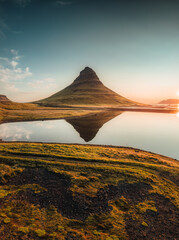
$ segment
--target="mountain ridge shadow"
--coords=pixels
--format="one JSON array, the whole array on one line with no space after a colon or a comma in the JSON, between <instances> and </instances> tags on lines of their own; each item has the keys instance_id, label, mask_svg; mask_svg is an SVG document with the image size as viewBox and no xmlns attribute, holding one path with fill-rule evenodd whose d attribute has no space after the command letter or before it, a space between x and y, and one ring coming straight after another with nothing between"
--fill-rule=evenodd
<instances>
[{"instance_id":1,"label":"mountain ridge shadow","mask_svg":"<svg viewBox=\"0 0 179 240\"><path fill-rule=\"evenodd\" d=\"M95 137L102 126L106 123L124 112L121 111L103 111L105 112L98 113L88 116L78 117L67 119L65 121L72 125L74 129L78 132L81 138L84 139L85 142L88 142L95 138Z\"/></svg>"}]
</instances>

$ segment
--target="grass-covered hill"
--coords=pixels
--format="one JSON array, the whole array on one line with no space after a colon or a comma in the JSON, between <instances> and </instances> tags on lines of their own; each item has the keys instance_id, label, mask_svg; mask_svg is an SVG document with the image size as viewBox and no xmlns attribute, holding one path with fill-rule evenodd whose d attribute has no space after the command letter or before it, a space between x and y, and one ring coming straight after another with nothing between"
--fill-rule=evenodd
<instances>
[{"instance_id":1,"label":"grass-covered hill","mask_svg":"<svg viewBox=\"0 0 179 240\"><path fill-rule=\"evenodd\" d=\"M92 239L96 240L100 239L109 240L125 239L136 240L170 240L179 239L179 230L178 226L179 220L179 200L178 196L179 172L179 162L175 160L159 155L130 148L56 144L30 143L0 143L0 239L65 239L69 240Z\"/></svg>"},{"instance_id":2,"label":"grass-covered hill","mask_svg":"<svg viewBox=\"0 0 179 240\"><path fill-rule=\"evenodd\" d=\"M14 102L10 100L4 95L1 95L0 93L0 123L4 121L8 121L19 120L27 118L27 111L35 112L38 108L39 110L39 106L35 105L36 104L26 103L20 103Z\"/></svg>"},{"instance_id":3,"label":"grass-covered hill","mask_svg":"<svg viewBox=\"0 0 179 240\"><path fill-rule=\"evenodd\" d=\"M97 106L112 106L110 105L119 106L133 106L142 105L123 97L111 90L105 86L103 84L99 79L95 72L90 68L86 67L74 81L71 85L47 98L34 102L44 106L58 106L67 105L84 106L88 105Z\"/></svg>"},{"instance_id":4,"label":"grass-covered hill","mask_svg":"<svg viewBox=\"0 0 179 240\"><path fill-rule=\"evenodd\" d=\"M0 109L9 110L22 110L29 109L33 110L37 108L38 108L38 106L34 104L28 103L20 103L14 102L7 98L7 96L3 95L0 94Z\"/></svg>"}]
</instances>

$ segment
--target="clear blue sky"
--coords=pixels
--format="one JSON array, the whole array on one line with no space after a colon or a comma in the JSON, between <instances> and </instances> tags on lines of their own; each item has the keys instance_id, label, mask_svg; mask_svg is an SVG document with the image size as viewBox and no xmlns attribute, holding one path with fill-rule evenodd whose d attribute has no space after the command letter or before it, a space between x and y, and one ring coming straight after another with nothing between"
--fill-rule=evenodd
<instances>
[{"instance_id":1,"label":"clear blue sky","mask_svg":"<svg viewBox=\"0 0 179 240\"><path fill-rule=\"evenodd\" d=\"M179 0L107 0L68 0L59 1L57 0L0 0L0 94L6 94L11 100L22 102L36 100L50 95L60 90L71 83L78 75L81 70L86 66L93 68L104 84L118 93L133 100L149 103L154 103L167 98L177 98L177 94L179 87Z\"/></svg>"}]
</instances>

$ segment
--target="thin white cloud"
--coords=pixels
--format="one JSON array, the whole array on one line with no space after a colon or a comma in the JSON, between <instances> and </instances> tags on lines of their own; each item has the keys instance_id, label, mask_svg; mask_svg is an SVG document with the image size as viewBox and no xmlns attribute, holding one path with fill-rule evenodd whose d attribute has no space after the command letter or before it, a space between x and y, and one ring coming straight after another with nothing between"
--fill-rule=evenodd
<instances>
[{"instance_id":1,"label":"thin white cloud","mask_svg":"<svg viewBox=\"0 0 179 240\"><path fill-rule=\"evenodd\" d=\"M8 63L9 62L8 58L4 57L0 57L0 62L4 61L4 62Z\"/></svg>"},{"instance_id":2,"label":"thin white cloud","mask_svg":"<svg viewBox=\"0 0 179 240\"><path fill-rule=\"evenodd\" d=\"M74 1L57 1L59 0L55 1L56 6L57 5L64 6L70 5L74 3Z\"/></svg>"},{"instance_id":3,"label":"thin white cloud","mask_svg":"<svg viewBox=\"0 0 179 240\"><path fill-rule=\"evenodd\" d=\"M17 68L16 67L18 64L18 62L13 60L12 62L11 60L11 64L13 68Z\"/></svg>"},{"instance_id":4,"label":"thin white cloud","mask_svg":"<svg viewBox=\"0 0 179 240\"><path fill-rule=\"evenodd\" d=\"M34 80L30 82L28 82L28 86L30 86L32 88L37 89L35 90L44 89L42 90L52 89L58 86L56 85L58 84L56 84L54 79L52 78L45 78L45 79L34 81L36 80Z\"/></svg>"},{"instance_id":5,"label":"thin white cloud","mask_svg":"<svg viewBox=\"0 0 179 240\"><path fill-rule=\"evenodd\" d=\"M18 60L22 57L18 54L18 51L14 49L11 49L10 52L14 55L13 60Z\"/></svg>"},{"instance_id":6,"label":"thin white cloud","mask_svg":"<svg viewBox=\"0 0 179 240\"><path fill-rule=\"evenodd\" d=\"M21 61L22 56L20 56L17 50L13 49L12 48L9 52L13 55L9 58L7 57L0 57L0 94L4 94L12 100L21 102L34 101L47 96L47 94L51 94L56 90L57 86L55 79L54 79L50 77L46 77L39 79L32 79L33 74L28 66L24 67L21 66Z\"/></svg>"},{"instance_id":7,"label":"thin white cloud","mask_svg":"<svg viewBox=\"0 0 179 240\"><path fill-rule=\"evenodd\" d=\"M41 122L34 122L34 125L39 127L47 129L51 129L54 128L54 124L48 122L44 122L40 121Z\"/></svg>"},{"instance_id":8,"label":"thin white cloud","mask_svg":"<svg viewBox=\"0 0 179 240\"><path fill-rule=\"evenodd\" d=\"M18 51L14 49L11 49L10 52L14 55L18 55Z\"/></svg>"},{"instance_id":9,"label":"thin white cloud","mask_svg":"<svg viewBox=\"0 0 179 240\"><path fill-rule=\"evenodd\" d=\"M0 93L4 92L4 93L8 91L9 92L17 92L18 90L18 88L16 86L16 82L20 80L23 80L31 76L32 76L32 74L29 68L30 67L27 67L24 69L18 66L19 64L20 56L18 55L18 51L11 49L11 51L10 51L13 55L13 57L11 58L6 58L0 57L0 84L1 88Z\"/></svg>"}]
</instances>

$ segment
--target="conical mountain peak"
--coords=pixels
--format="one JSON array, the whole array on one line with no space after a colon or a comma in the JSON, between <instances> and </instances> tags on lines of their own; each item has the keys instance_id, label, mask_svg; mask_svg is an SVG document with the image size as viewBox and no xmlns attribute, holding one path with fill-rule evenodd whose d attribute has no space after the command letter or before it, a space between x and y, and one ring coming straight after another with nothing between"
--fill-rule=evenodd
<instances>
[{"instance_id":1,"label":"conical mountain peak","mask_svg":"<svg viewBox=\"0 0 179 240\"><path fill-rule=\"evenodd\" d=\"M75 79L74 83L76 84L76 83L91 82L100 82L100 81L97 75L94 70L89 67L85 67L80 73L80 75Z\"/></svg>"},{"instance_id":2,"label":"conical mountain peak","mask_svg":"<svg viewBox=\"0 0 179 240\"><path fill-rule=\"evenodd\" d=\"M89 67L85 67L80 73L80 75L89 74L96 74L94 70L93 69Z\"/></svg>"},{"instance_id":3,"label":"conical mountain peak","mask_svg":"<svg viewBox=\"0 0 179 240\"><path fill-rule=\"evenodd\" d=\"M94 70L89 67L85 67L80 73L78 77L68 86L62 90L54 94L47 98L34 102L45 106L60 106L65 105L65 106L69 105L69 106L73 105L78 106L78 105L83 106L87 105L98 106L112 106L116 105L118 106L122 105L123 106L129 106L138 104L134 102L121 96L108 88L100 81L97 75Z\"/></svg>"}]
</instances>

